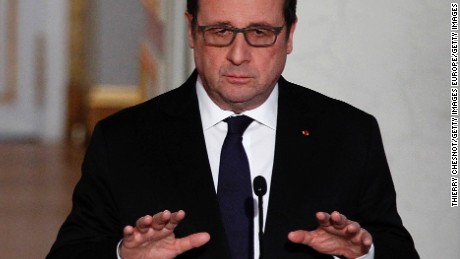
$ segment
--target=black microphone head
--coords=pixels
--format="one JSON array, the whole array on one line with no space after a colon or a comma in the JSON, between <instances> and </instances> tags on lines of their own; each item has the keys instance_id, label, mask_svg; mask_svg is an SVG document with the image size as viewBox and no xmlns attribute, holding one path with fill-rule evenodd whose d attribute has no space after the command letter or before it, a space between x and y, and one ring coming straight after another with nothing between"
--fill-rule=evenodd
<instances>
[{"instance_id":1,"label":"black microphone head","mask_svg":"<svg viewBox=\"0 0 460 259\"><path fill-rule=\"evenodd\" d=\"M267 184L265 178L262 176L256 176L253 182L254 193L258 196L262 196L266 194L267 190Z\"/></svg>"}]
</instances>

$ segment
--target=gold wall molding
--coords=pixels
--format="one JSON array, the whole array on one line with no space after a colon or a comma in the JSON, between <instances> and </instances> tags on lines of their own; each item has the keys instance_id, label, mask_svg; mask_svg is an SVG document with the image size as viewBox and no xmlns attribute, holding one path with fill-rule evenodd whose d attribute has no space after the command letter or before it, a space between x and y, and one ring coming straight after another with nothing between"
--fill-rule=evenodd
<instances>
[{"instance_id":1,"label":"gold wall molding","mask_svg":"<svg viewBox=\"0 0 460 259\"><path fill-rule=\"evenodd\" d=\"M68 48L69 54L69 80L67 98L67 117L66 128L68 140L75 144L82 144L85 140L85 125L87 109L85 99L89 86L87 76L88 78L87 45L90 25L88 24L89 16L90 4L97 4L97 1L81 0L67 0L70 8L69 17L69 44Z\"/></svg>"},{"instance_id":2,"label":"gold wall molding","mask_svg":"<svg viewBox=\"0 0 460 259\"><path fill-rule=\"evenodd\" d=\"M6 23L6 38L4 39L6 44L6 51L5 55L6 59L6 63L4 69L5 80L2 82L6 84L4 88L0 93L0 104L5 104L10 103L15 100L17 94L18 64L17 56L18 52L17 48L18 44L17 39L18 41L18 0L7 0L6 5L5 19Z\"/></svg>"}]
</instances>

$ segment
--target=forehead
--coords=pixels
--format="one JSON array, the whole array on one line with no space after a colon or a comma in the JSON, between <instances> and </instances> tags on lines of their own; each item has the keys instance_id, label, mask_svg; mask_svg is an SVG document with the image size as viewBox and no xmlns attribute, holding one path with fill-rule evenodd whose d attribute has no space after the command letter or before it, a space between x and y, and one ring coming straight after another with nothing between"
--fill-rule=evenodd
<instances>
[{"instance_id":1,"label":"forehead","mask_svg":"<svg viewBox=\"0 0 460 259\"><path fill-rule=\"evenodd\" d=\"M283 10L283 6L284 0L201 0L199 3L198 18L198 22L207 24L223 22L232 24L236 26L246 26L255 23L264 23L278 25L284 21Z\"/></svg>"}]
</instances>

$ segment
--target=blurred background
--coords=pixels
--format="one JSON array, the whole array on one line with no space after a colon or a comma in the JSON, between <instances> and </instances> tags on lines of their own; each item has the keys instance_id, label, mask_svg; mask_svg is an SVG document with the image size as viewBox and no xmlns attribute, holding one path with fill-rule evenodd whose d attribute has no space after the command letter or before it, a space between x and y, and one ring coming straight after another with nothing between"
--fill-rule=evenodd
<instances>
[{"instance_id":1,"label":"blurred background","mask_svg":"<svg viewBox=\"0 0 460 259\"><path fill-rule=\"evenodd\" d=\"M155 96L179 86L193 69L192 53L186 41L185 0L0 0L0 244L2 258L44 258L56 236L59 227L70 210L72 190L80 174L80 167L87 141L96 122L107 115ZM294 52L290 55L284 76L289 80L351 104L374 115L380 124L386 151L398 195L398 208L406 226L412 234L422 258L457 258L460 253L460 208L450 208L450 17L450 1L442 0L300 0L298 4L299 21L294 42Z\"/></svg>"}]
</instances>

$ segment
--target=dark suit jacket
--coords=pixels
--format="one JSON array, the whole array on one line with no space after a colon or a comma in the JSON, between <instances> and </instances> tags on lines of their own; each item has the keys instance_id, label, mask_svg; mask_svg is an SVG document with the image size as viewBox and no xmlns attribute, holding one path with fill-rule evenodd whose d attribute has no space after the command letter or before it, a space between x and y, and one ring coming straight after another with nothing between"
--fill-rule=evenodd
<instances>
[{"instance_id":1,"label":"dark suit jacket","mask_svg":"<svg viewBox=\"0 0 460 259\"><path fill-rule=\"evenodd\" d=\"M100 122L95 129L82 168L82 177L76 187L73 198L73 209L61 229L48 258L115 258L116 243L122 238L122 230L125 225L133 225L139 217L165 210L186 210L187 216L175 232L178 237L202 231L210 232L211 240L207 245L184 254L179 258L229 258L205 145L195 88L196 71L183 86L177 89L139 105L120 112ZM265 234L265 258L332 258L318 253L307 247L290 243L287 238L288 231L300 229L313 230L318 226L314 216L317 211L331 212L337 210L358 222L373 235L377 258L418 258L411 237L403 226L396 209L395 192L383 148L377 123L373 117L340 101L334 100L279 78L279 105L275 155ZM307 129L310 135L301 134Z\"/></svg>"}]
</instances>

